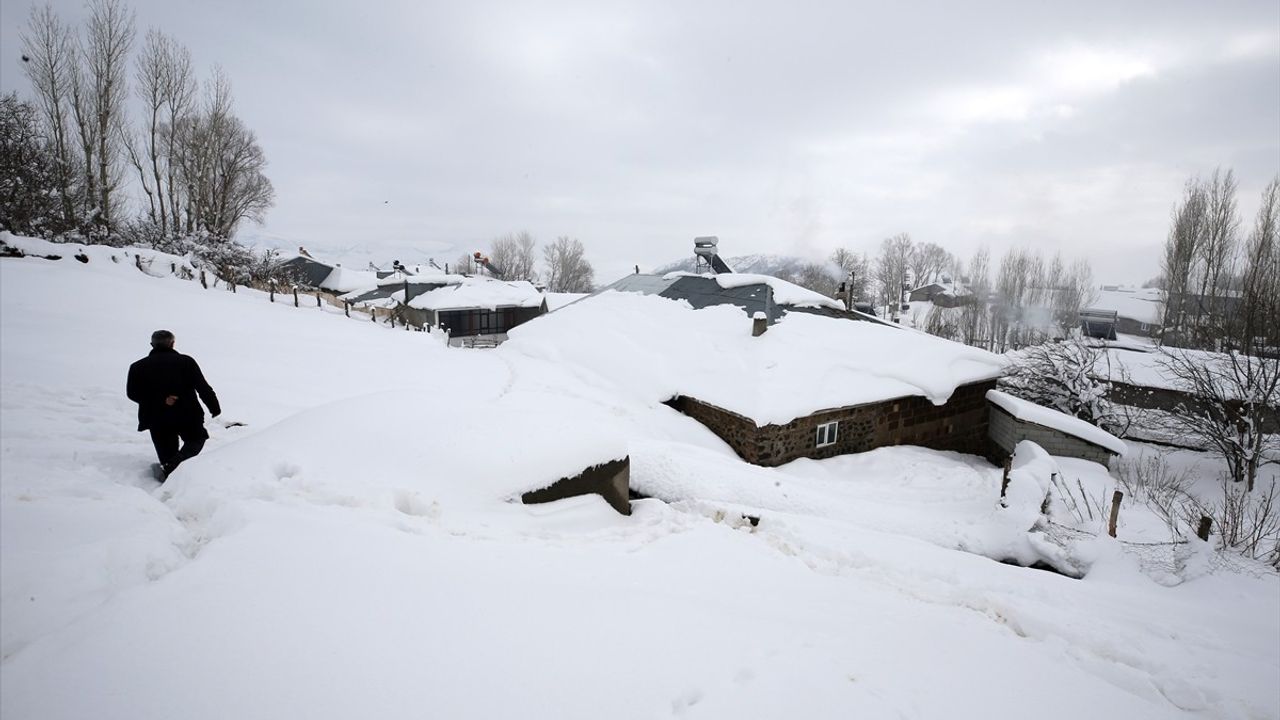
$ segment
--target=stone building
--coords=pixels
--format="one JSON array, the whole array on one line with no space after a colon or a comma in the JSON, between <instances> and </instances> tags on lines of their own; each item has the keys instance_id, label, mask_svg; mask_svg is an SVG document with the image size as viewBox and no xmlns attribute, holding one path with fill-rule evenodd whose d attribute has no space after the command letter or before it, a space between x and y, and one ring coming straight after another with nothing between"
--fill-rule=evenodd
<instances>
[{"instance_id":1,"label":"stone building","mask_svg":"<svg viewBox=\"0 0 1280 720\"><path fill-rule=\"evenodd\" d=\"M1112 457L1126 453L1123 441L1078 418L1016 398L998 390L990 390L986 396L992 405L989 420L989 436L997 454L1012 455L1017 444L1024 439L1035 442L1051 455L1084 459L1108 465Z\"/></svg>"},{"instance_id":2,"label":"stone building","mask_svg":"<svg viewBox=\"0 0 1280 720\"><path fill-rule=\"evenodd\" d=\"M664 276L635 274L622 279L605 290L655 296L674 302L644 305L653 318L638 317L630 303L627 316L616 315L617 327L625 329L625 345L633 352L662 354L646 364L671 363L675 374L673 391L662 401L710 429L746 461L763 466L777 466L801 457L822 458L902 444L991 456L987 427L988 404L984 395L1003 371L1003 361L990 353L847 310L837 301L775 278L761 275L672 273ZM607 374L614 372L598 347L589 353L602 356L600 369Z\"/></svg>"}]
</instances>

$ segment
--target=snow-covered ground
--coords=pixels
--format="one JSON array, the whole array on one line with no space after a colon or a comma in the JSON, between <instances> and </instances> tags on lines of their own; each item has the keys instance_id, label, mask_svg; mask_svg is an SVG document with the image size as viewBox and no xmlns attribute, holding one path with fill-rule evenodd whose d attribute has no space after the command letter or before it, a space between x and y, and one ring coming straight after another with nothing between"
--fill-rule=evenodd
<instances>
[{"instance_id":1,"label":"snow-covered ground","mask_svg":"<svg viewBox=\"0 0 1280 720\"><path fill-rule=\"evenodd\" d=\"M999 506L1000 471L975 458L906 447L768 469L746 465L702 426L609 377L548 353L544 335L531 355L516 341L488 351L446 348L437 337L344 317L340 310L269 303L261 292L211 290L94 255L89 262L3 259L0 266L0 716L6 718L552 717L557 718L992 718L1275 718L1280 712L1280 579L1257 566L1215 564L1196 546L1172 576L1154 577L1115 540L1087 540L1076 547L1089 571L1083 580L994 562L1034 544L1016 497L1049 466L1084 495L1103 499L1115 483L1098 464L1028 456L1016 466L1009 509ZM159 326L176 332L178 349L197 357L237 429L215 425L207 449L160 487L147 473L153 451L123 393L124 372ZM632 458L632 485L648 496L623 518L594 496L531 507L512 501L518 493L624 453ZM1134 507L1121 514L1120 540L1159 539L1151 518Z\"/></svg>"}]
</instances>

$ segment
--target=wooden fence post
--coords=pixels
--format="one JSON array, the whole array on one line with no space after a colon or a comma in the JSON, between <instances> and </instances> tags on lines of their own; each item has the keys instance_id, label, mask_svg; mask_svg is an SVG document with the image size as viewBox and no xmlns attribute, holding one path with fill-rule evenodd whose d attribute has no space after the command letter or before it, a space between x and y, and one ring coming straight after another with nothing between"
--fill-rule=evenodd
<instances>
[{"instance_id":1,"label":"wooden fence post","mask_svg":"<svg viewBox=\"0 0 1280 720\"><path fill-rule=\"evenodd\" d=\"M1011 465L1012 457L1008 457L1004 459L1003 470L1003 474L1000 495L1001 499L1005 498L1010 479Z\"/></svg>"},{"instance_id":2,"label":"wooden fence post","mask_svg":"<svg viewBox=\"0 0 1280 720\"><path fill-rule=\"evenodd\" d=\"M200 282L203 289L208 289L205 273L202 268L200 271Z\"/></svg>"},{"instance_id":3,"label":"wooden fence post","mask_svg":"<svg viewBox=\"0 0 1280 720\"><path fill-rule=\"evenodd\" d=\"M344 314L348 319L350 316L350 303L344 300Z\"/></svg>"},{"instance_id":4,"label":"wooden fence post","mask_svg":"<svg viewBox=\"0 0 1280 720\"><path fill-rule=\"evenodd\" d=\"M299 303L297 287L295 286L292 291L293 292L293 296L295 308L299 307Z\"/></svg>"},{"instance_id":5,"label":"wooden fence post","mask_svg":"<svg viewBox=\"0 0 1280 720\"><path fill-rule=\"evenodd\" d=\"M171 274L176 274L176 263L171 262Z\"/></svg>"},{"instance_id":6,"label":"wooden fence post","mask_svg":"<svg viewBox=\"0 0 1280 720\"><path fill-rule=\"evenodd\" d=\"M1108 532L1111 537L1115 538L1120 506L1123 496L1123 492L1116 490L1113 495L1112 503L1108 526Z\"/></svg>"},{"instance_id":7,"label":"wooden fence post","mask_svg":"<svg viewBox=\"0 0 1280 720\"><path fill-rule=\"evenodd\" d=\"M321 294L319 290L318 291L317 289L315 299L316 297L316 304L317 308L321 308Z\"/></svg>"},{"instance_id":8,"label":"wooden fence post","mask_svg":"<svg viewBox=\"0 0 1280 720\"><path fill-rule=\"evenodd\" d=\"M270 284L269 296L270 302L274 303L274 299L276 288L275 283L273 280Z\"/></svg>"},{"instance_id":9,"label":"wooden fence post","mask_svg":"<svg viewBox=\"0 0 1280 720\"><path fill-rule=\"evenodd\" d=\"M1196 533L1198 538L1203 541L1208 541L1211 532L1212 524L1212 518L1208 516L1202 516L1200 519L1198 528Z\"/></svg>"}]
</instances>

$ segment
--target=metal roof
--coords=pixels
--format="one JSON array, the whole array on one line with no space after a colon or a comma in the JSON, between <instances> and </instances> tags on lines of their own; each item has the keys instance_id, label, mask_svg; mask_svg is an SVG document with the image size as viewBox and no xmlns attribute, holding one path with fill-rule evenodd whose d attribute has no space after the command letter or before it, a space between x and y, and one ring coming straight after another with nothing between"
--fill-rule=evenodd
<instances>
[{"instance_id":1,"label":"metal roof","mask_svg":"<svg viewBox=\"0 0 1280 720\"><path fill-rule=\"evenodd\" d=\"M299 284L308 287L319 288L335 267L303 256L298 256L280 264L281 268L287 269L291 277Z\"/></svg>"}]
</instances>

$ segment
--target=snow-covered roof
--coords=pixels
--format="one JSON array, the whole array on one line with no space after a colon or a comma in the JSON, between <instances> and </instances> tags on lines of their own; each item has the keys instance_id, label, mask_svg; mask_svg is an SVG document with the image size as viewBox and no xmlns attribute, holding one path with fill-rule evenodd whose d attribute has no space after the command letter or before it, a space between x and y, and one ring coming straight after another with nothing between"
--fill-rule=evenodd
<instances>
[{"instance_id":1,"label":"snow-covered roof","mask_svg":"<svg viewBox=\"0 0 1280 720\"><path fill-rule=\"evenodd\" d=\"M375 287L378 283L378 276L374 271L357 270L336 266L320 284L319 288L336 293L348 293L359 289Z\"/></svg>"},{"instance_id":2,"label":"snow-covered roof","mask_svg":"<svg viewBox=\"0 0 1280 720\"><path fill-rule=\"evenodd\" d=\"M1100 447L1121 456L1125 455L1126 447L1123 441L1102 429L1076 417L1028 401L998 390L989 390L986 395L988 400L1020 420L1050 428Z\"/></svg>"},{"instance_id":3,"label":"snow-covered roof","mask_svg":"<svg viewBox=\"0 0 1280 720\"><path fill-rule=\"evenodd\" d=\"M713 278L720 287L726 289L744 287L754 285L768 285L772 290L774 304L789 305L799 307L825 307L842 310L844 306L838 301L790 282L766 275L743 273L698 274L685 272L672 272L663 276L664 280L686 277L702 277Z\"/></svg>"},{"instance_id":4,"label":"snow-covered roof","mask_svg":"<svg viewBox=\"0 0 1280 720\"><path fill-rule=\"evenodd\" d=\"M910 396L923 396L942 405L959 385L993 379L1002 373L1004 361L994 354L915 331L876 322L829 317L802 311L788 312L763 335L752 338L750 317L735 305L717 305L694 311L686 301L609 290L560 309L538 321L513 329L504 350L557 360L565 358L615 381L622 393L639 394L644 401L658 403L679 395L689 396L752 419L759 425L780 424L823 410Z\"/></svg>"},{"instance_id":5,"label":"snow-covered roof","mask_svg":"<svg viewBox=\"0 0 1280 720\"><path fill-rule=\"evenodd\" d=\"M409 307L431 310L494 309L498 307L514 307L529 308L541 306L544 297L533 284L527 281L505 281L482 277L462 277L459 282L431 290L415 297L409 303Z\"/></svg>"},{"instance_id":6,"label":"snow-covered roof","mask_svg":"<svg viewBox=\"0 0 1280 720\"><path fill-rule=\"evenodd\" d=\"M1154 324L1160 322L1160 290L1153 288L1119 288L1111 290L1100 290L1096 302L1092 303L1089 309L1115 311L1121 317L1128 318L1143 323Z\"/></svg>"}]
</instances>

